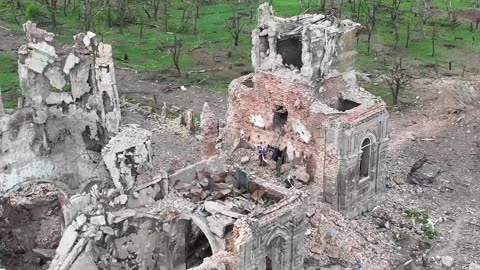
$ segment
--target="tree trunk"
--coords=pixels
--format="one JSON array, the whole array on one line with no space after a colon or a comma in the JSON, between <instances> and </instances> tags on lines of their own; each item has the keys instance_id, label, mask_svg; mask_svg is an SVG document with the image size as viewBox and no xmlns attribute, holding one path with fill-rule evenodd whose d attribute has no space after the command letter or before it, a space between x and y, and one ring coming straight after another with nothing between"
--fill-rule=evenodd
<instances>
[{"instance_id":1,"label":"tree trunk","mask_svg":"<svg viewBox=\"0 0 480 270\"><path fill-rule=\"evenodd\" d=\"M57 30L57 25L56 14L57 4L57 0L50 0L50 6L49 4L51 22L53 30L56 34Z\"/></svg>"},{"instance_id":2,"label":"tree trunk","mask_svg":"<svg viewBox=\"0 0 480 270\"><path fill-rule=\"evenodd\" d=\"M107 0L107 23L109 28L113 27L112 26L112 23L111 8L110 0Z\"/></svg>"},{"instance_id":3,"label":"tree trunk","mask_svg":"<svg viewBox=\"0 0 480 270\"><path fill-rule=\"evenodd\" d=\"M430 56L434 57L435 55L435 29L432 33L432 55Z\"/></svg>"},{"instance_id":4,"label":"tree trunk","mask_svg":"<svg viewBox=\"0 0 480 270\"><path fill-rule=\"evenodd\" d=\"M178 73L178 76L181 77L182 75L181 70L179 64L180 55L181 51L181 48L183 40L180 40L178 39L176 34L174 34L174 46L173 57L173 61Z\"/></svg>"},{"instance_id":5,"label":"tree trunk","mask_svg":"<svg viewBox=\"0 0 480 270\"><path fill-rule=\"evenodd\" d=\"M196 35L198 32L197 26L199 15L199 6L197 5L195 5L194 23L194 34Z\"/></svg>"},{"instance_id":6,"label":"tree trunk","mask_svg":"<svg viewBox=\"0 0 480 270\"><path fill-rule=\"evenodd\" d=\"M411 19L410 19L407 26L407 30L406 43L405 48L408 48L409 46L410 33Z\"/></svg>"},{"instance_id":7,"label":"tree trunk","mask_svg":"<svg viewBox=\"0 0 480 270\"><path fill-rule=\"evenodd\" d=\"M372 30L373 29L369 29L368 31L367 44L367 55L370 55L371 42Z\"/></svg>"},{"instance_id":8,"label":"tree trunk","mask_svg":"<svg viewBox=\"0 0 480 270\"><path fill-rule=\"evenodd\" d=\"M399 41L399 27L398 22L395 22L394 28L395 36L395 47L398 47Z\"/></svg>"},{"instance_id":9,"label":"tree trunk","mask_svg":"<svg viewBox=\"0 0 480 270\"><path fill-rule=\"evenodd\" d=\"M119 8L118 6L119 12L119 29L121 34L123 34L124 22L126 0L119 0L118 5L119 3Z\"/></svg>"},{"instance_id":10,"label":"tree trunk","mask_svg":"<svg viewBox=\"0 0 480 270\"><path fill-rule=\"evenodd\" d=\"M163 11L164 15L164 22L165 30L168 31L168 13L167 0L164 0L163 3L164 3L164 7Z\"/></svg>"},{"instance_id":11,"label":"tree trunk","mask_svg":"<svg viewBox=\"0 0 480 270\"><path fill-rule=\"evenodd\" d=\"M154 10L154 20L156 21L158 18L158 14L160 3L160 1L158 0L153 0Z\"/></svg>"}]
</instances>

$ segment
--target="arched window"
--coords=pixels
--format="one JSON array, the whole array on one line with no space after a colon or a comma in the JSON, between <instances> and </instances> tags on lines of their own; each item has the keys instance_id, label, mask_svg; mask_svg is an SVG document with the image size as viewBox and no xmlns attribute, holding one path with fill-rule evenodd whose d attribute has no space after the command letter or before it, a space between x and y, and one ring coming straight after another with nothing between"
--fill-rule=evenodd
<instances>
[{"instance_id":1,"label":"arched window","mask_svg":"<svg viewBox=\"0 0 480 270\"><path fill-rule=\"evenodd\" d=\"M368 177L370 173L370 167L371 161L370 163L371 151L371 141L369 138L365 138L361 146L361 152L362 150L360 165L360 179Z\"/></svg>"}]
</instances>

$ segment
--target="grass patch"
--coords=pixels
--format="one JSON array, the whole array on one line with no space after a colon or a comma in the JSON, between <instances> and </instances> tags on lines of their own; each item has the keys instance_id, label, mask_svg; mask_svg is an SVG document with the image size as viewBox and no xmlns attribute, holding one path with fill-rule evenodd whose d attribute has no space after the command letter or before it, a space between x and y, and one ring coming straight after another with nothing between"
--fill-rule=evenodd
<instances>
[{"instance_id":1,"label":"grass patch","mask_svg":"<svg viewBox=\"0 0 480 270\"><path fill-rule=\"evenodd\" d=\"M424 68L438 62L444 70L451 61L457 73L461 73L463 66L467 66L467 71L476 69L480 56L480 29L470 30L470 24L464 21L456 26L448 20L444 0L432 0L429 11L432 15L421 32L417 18L410 10L415 4L415 0L406 0L401 3L398 29L399 37L398 45L395 44L394 31L390 16L389 1L377 10L376 27L372 36L371 54L367 54L366 34L362 33L357 46L358 55L355 67L359 70L370 73L385 73L388 67L384 59L402 55L405 64L416 74L424 73L431 74L433 70ZM193 26L184 36L184 42L180 59L180 66L183 71L203 69L202 59L197 59L191 49L200 48L213 58L218 58L223 63L247 68L251 65L250 61L251 45L250 32L255 26L255 14L251 22L248 17L243 19L246 23L241 34L239 46L233 49L233 39L225 27L225 22L232 14L232 7L214 0L200 7L197 33L193 33ZM95 22L93 31L97 33L99 40L113 45L113 55L117 65L124 66L140 71L162 71L173 67L172 55L168 52L168 46L172 43L173 35L169 32L172 28L164 26L164 19L162 10L158 20L145 20L150 26L143 26L143 36L140 36L140 24L127 24L121 34L117 26L108 27L106 23L106 11L102 11ZM77 9L69 9L64 16L62 7L58 7L62 12L57 12L58 30L58 41L71 42L71 37L83 29ZM18 81L16 73L16 62L13 56L0 53L0 86L4 92L18 92ZM230 78L211 73L209 78L206 74L191 75L187 78L172 78L180 83L205 85L215 90L226 91ZM327 1L326 10L334 8L338 10L342 2L342 18L348 18L362 23L366 21L363 12L358 12L358 6L352 6L359 1L347 1L335 0ZM300 14L299 1L285 0L271 0L277 16L295 16ZM7 2L1 4L0 20L12 23L15 19L20 23L26 21L27 15L24 9L13 12ZM365 88L374 94L381 97L390 105L392 100L388 86L381 84L369 84ZM173 0L169 12L169 25L179 24L182 13L180 0ZM49 28L49 19L45 8L37 18L40 27ZM452 9L471 9L469 1L459 0L452 0ZM143 6L133 4L127 13L139 9L140 13L129 16L133 21L144 15ZM407 25L410 20L411 28L409 47L405 48L407 33ZM308 12L318 12L318 1L310 1L311 6ZM432 57L432 35L435 31L435 55ZM241 7L241 13L250 14L252 7ZM119 17L113 6L113 20ZM129 61L123 61L126 55ZM409 92L404 90L403 95Z\"/></svg>"},{"instance_id":2,"label":"grass patch","mask_svg":"<svg viewBox=\"0 0 480 270\"><path fill-rule=\"evenodd\" d=\"M426 211L418 211L411 209L406 209L405 212L406 217L411 219L414 225L417 224L421 224L421 228L424 233L425 233L426 237L430 239L434 239L437 233L434 227L434 224Z\"/></svg>"},{"instance_id":3,"label":"grass patch","mask_svg":"<svg viewBox=\"0 0 480 270\"><path fill-rule=\"evenodd\" d=\"M5 52L0 52L0 88L3 104L5 108L12 108L16 107L16 102L17 98L21 93L19 85L18 73L17 68L17 61L15 56L9 53Z\"/></svg>"}]
</instances>

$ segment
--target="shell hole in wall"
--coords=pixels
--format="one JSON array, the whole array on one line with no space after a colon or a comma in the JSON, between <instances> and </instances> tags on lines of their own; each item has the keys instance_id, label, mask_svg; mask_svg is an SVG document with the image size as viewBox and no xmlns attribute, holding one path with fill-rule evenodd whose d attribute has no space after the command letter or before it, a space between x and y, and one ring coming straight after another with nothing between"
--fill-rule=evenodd
<instances>
[{"instance_id":1,"label":"shell hole in wall","mask_svg":"<svg viewBox=\"0 0 480 270\"><path fill-rule=\"evenodd\" d=\"M260 53L264 53L266 55L268 54L269 48L268 36L260 36L259 39L259 51Z\"/></svg>"},{"instance_id":2,"label":"shell hole in wall","mask_svg":"<svg viewBox=\"0 0 480 270\"><path fill-rule=\"evenodd\" d=\"M287 159L287 151L286 153L287 148L285 146L284 150L281 150L281 149L277 147L269 146L268 152L271 154L271 159L278 163L283 164L285 164Z\"/></svg>"},{"instance_id":3,"label":"shell hole in wall","mask_svg":"<svg viewBox=\"0 0 480 270\"><path fill-rule=\"evenodd\" d=\"M274 115L273 120L273 130L277 132L283 133L288 119L288 112L286 108L282 105L275 105L274 109L273 110Z\"/></svg>"},{"instance_id":4,"label":"shell hole in wall","mask_svg":"<svg viewBox=\"0 0 480 270\"><path fill-rule=\"evenodd\" d=\"M249 78L245 80L241 83L245 86L249 88L253 88L254 87L254 83L252 79L253 78Z\"/></svg>"},{"instance_id":5,"label":"shell hole in wall","mask_svg":"<svg viewBox=\"0 0 480 270\"><path fill-rule=\"evenodd\" d=\"M300 37L288 37L290 38L279 40L277 42L277 54L281 55L283 60L283 64L289 66L293 65L295 68L299 69L303 66L302 57L302 43Z\"/></svg>"},{"instance_id":6,"label":"shell hole in wall","mask_svg":"<svg viewBox=\"0 0 480 270\"><path fill-rule=\"evenodd\" d=\"M329 106L339 111L344 112L352 109L361 105L361 104L350 100L339 97L336 101L328 105L331 105Z\"/></svg>"}]
</instances>

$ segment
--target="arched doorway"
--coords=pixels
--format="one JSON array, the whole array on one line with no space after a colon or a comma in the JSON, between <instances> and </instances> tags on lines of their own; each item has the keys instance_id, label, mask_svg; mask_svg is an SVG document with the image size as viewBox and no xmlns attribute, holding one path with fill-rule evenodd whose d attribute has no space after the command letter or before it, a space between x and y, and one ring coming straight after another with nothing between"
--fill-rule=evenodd
<instances>
[{"instance_id":1,"label":"arched doorway","mask_svg":"<svg viewBox=\"0 0 480 270\"><path fill-rule=\"evenodd\" d=\"M189 269L198 266L202 263L205 258L212 256L212 249L208 239L201 229L192 221L187 224L185 232L186 239L185 247L186 261L186 265L187 269Z\"/></svg>"},{"instance_id":2,"label":"arched doorway","mask_svg":"<svg viewBox=\"0 0 480 270\"><path fill-rule=\"evenodd\" d=\"M361 179L368 178L370 175L371 161L371 141L369 138L365 138L362 143L361 148L361 157L360 161L359 178Z\"/></svg>"},{"instance_id":3,"label":"arched doorway","mask_svg":"<svg viewBox=\"0 0 480 270\"><path fill-rule=\"evenodd\" d=\"M277 236L271 240L267 247L267 251L265 261L265 269L268 270L282 270L285 264L284 262L285 260L285 244L286 242L284 238L280 236Z\"/></svg>"}]
</instances>

